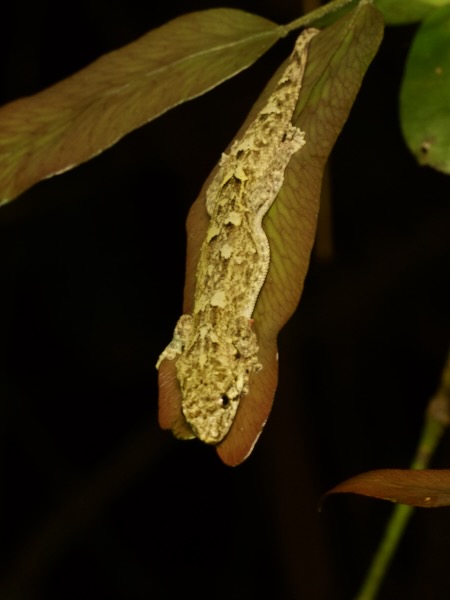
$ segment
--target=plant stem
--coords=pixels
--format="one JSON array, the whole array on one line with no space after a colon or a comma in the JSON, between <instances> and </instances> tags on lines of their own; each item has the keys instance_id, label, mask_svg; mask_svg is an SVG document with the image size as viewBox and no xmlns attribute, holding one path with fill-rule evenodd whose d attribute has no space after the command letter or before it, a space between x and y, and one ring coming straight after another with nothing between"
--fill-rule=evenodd
<instances>
[{"instance_id":1,"label":"plant stem","mask_svg":"<svg viewBox=\"0 0 450 600\"><path fill-rule=\"evenodd\" d=\"M358 3L357 0L332 0L332 1L308 13L286 25L285 24L286 31L292 31L304 26L310 25L329 15L342 9L348 6L350 8ZM360 0L360 3L367 3L367 0Z\"/></svg>"},{"instance_id":2,"label":"plant stem","mask_svg":"<svg viewBox=\"0 0 450 600\"><path fill-rule=\"evenodd\" d=\"M427 468L437 446L450 422L450 352L442 373L439 389L428 404L426 412L425 421L416 453L410 467L412 469L423 469ZM365 580L354 600L373 600L377 594L410 518L415 510L412 506L397 504L386 526L384 535L375 554Z\"/></svg>"}]
</instances>

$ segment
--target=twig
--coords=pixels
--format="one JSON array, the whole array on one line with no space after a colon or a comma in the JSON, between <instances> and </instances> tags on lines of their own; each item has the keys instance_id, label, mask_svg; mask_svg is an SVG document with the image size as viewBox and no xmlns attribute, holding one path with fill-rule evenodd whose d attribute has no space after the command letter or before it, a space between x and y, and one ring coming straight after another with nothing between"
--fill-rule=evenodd
<instances>
[{"instance_id":1,"label":"twig","mask_svg":"<svg viewBox=\"0 0 450 600\"><path fill-rule=\"evenodd\" d=\"M425 422L415 456L410 466L411 469L423 469L427 468L437 446L450 422L450 351L443 370L439 387L436 393L431 399L426 410ZM381 586L386 573L411 516L415 509L410 506L398 504L394 509L386 527L384 535L375 554L365 579L358 593L354 600L374 600Z\"/></svg>"}]
</instances>

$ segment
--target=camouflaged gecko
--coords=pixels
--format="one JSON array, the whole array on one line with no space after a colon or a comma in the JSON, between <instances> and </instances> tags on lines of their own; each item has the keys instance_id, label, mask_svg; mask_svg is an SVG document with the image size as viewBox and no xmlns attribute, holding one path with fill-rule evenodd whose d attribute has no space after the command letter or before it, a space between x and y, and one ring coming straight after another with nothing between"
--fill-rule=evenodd
<instances>
[{"instance_id":1,"label":"camouflaged gecko","mask_svg":"<svg viewBox=\"0 0 450 600\"><path fill-rule=\"evenodd\" d=\"M282 187L285 170L293 154L305 144L304 133L292 124L292 118L298 101L307 59L307 51L310 40L319 32L314 29L307 29L299 36L286 68L267 102L239 140L235 140L228 153L222 155L217 172L206 192L206 208L210 218L208 230L202 245L197 269L194 307L192 315L182 315L177 323L172 341L158 358L157 369L163 360L176 360L176 370L182 396L181 408L184 416L194 435L206 443L217 444L226 436L234 420L240 399L249 392L249 377L260 369L258 340L252 326L252 315L260 292L266 278L270 262L270 251L268 239L262 227L262 221Z\"/></svg>"}]
</instances>

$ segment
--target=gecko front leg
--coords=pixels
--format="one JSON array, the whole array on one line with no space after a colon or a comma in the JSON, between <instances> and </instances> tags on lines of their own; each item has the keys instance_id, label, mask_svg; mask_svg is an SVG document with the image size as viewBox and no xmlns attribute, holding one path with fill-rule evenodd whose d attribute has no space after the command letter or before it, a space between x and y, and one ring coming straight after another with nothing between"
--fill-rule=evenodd
<instances>
[{"instance_id":1,"label":"gecko front leg","mask_svg":"<svg viewBox=\"0 0 450 600\"><path fill-rule=\"evenodd\" d=\"M171 341L160 355L157 362L156 366L157 370L163 360L173 360L183 353L192 336L193 326L193 319L191 315L184 314L180 317L175 327L173 337Z\"/></svg>"}]
</instances>

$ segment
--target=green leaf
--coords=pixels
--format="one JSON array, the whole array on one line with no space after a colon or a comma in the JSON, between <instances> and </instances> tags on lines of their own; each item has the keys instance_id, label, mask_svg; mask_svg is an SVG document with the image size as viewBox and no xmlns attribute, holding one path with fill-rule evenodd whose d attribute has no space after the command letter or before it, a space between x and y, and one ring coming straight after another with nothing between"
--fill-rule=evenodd
<instances>
[{"instance_id":1,"label":"green leaf","mask_svg":"<svg viewBox=\"0 0 450 600\"><path fill-rule=\"evenodd\" d=\"M450 470L416 470L382 469L364 473L346 480L331 490L326 494L345 493L353 493L418 507L430 508L446 506L450 506Z\"/></svg>"},{"instance_id":2,"label":"green leaf","mask_svg":"<svg viewBox=\"0 0 450 600\"><path fill-rule=\"evenodd\" d=\"M450 4L450 0L422 0L423 3L430 5L434 7L441 7Z\"/></svg>"},{"instance_id":3,"label":"green leaf","mask_svg":"<svg viewBox=\"0 0 450 600\"><path fill-rule=\"evenodd\" d=\"M0 109L0 205L9 201L38 181L69 169L100 153L129 132L155 118L176 105L202 94L249 66L287 32L284 28L258 16L232 9L214 9L184 15L150 32L132 44L103 56L85 69L36 95L13 102Z\"/></svg>"},{"instance_id":4,"label":"green leaf","mask_svg":"<svg viewBox=\"0 0 450 600\"><path fill-rule=\"evenodd\" d=\"M423 20L426 16L432 12L433 8L432 4L433 0L375 0L375 6L382 12L387 25L399 25L417 22ZM434 0L434 2L443 4L448 2L448 0Z\"/></svg>"},{"instance_id":5,"label":"green leaf","mask_svg":"<svg viewBox=\"0 0 450 600\"><path fill-rule=\"evenodd\" d=\"M411 48L407 62L400 97L400 114L402 131L408 146L420 164L430 166L445 173L450 173L450 5L434 11L424 22L418 31Z\"/></svg>"}]
</instances>

